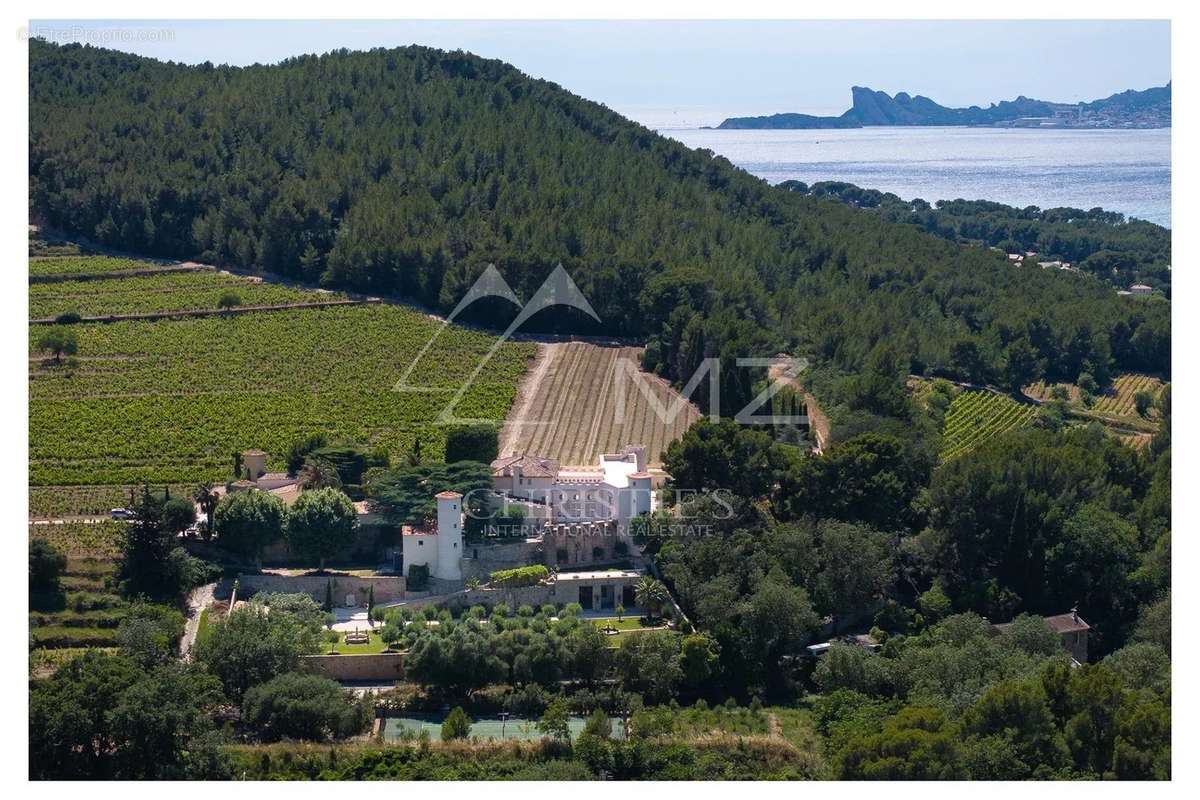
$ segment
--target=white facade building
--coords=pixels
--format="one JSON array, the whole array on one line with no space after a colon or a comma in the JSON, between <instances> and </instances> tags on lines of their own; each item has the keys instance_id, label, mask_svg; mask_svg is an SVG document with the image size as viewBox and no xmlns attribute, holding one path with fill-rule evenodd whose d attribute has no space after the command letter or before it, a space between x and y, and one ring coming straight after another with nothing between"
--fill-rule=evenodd
<instances>
[{"instance_id":1,"label":"white facade building","mask_svg":"<svg viewBox=\"0 0 1200 800\"><path fill-rule=\"evenodd\" d=\"M652 512L656 506L653 488L654 478L646 469L646 448L642 445L627 445L617 454L602 454L596 467L561 467L556 460L527 455L510 456L498 459L491 464L493 489L508 500L522 501L527 517L554 524L614 521L624 528L633 517Z\"/></svg>"},{"instance_id":2,"label":"white facade building","mask_svg":"<svg viewBox=\"0 0 1200 800\"><path fill-rule=\"evenodd\" d=\"M427 566L431 576L439 580L458 581L462 579L461 559L463 552L463 517L462 494L446 491L436 495L437 505L437 529L430 531L417 529L405 526L402 531L403 566L406 573L411 565Z\"/></svg>"}]
</instances>

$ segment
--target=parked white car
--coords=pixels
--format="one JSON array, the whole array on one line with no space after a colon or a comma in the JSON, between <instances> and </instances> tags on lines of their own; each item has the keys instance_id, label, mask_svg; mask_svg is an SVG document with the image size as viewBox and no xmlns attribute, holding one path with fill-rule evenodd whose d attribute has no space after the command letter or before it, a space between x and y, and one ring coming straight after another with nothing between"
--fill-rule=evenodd
<instances>
[{"instance_id":1,"label":"parked white car","mask_svg":"<svg viewBox=\"0 0 1200 800\"><path fill-rule=\"evenodd\" d=\"M124 520L129 519L132 515L128 509L122 508L115 508L110 511L110 518L113 520Z\"/></svg>"}]
</instances>

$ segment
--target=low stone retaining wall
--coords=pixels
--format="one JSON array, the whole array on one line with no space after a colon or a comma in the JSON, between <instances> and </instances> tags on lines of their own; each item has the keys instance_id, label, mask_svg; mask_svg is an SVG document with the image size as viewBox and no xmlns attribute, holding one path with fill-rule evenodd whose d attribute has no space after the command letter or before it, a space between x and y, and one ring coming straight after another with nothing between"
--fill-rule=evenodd
<instances>
[{"instance_id":1,"label":"low stone retaining wall","mask_svg":"<svg viewBox=\"0 0 1200 800\"><path fill-rule=\"evenodd\" d=\"M374 597L376 605L405 599L405 579L400 576L372 576L366 577L339 575L292 576L269 574L245 574L238 577L241 596L257 592L276 593L306 593L319 603L325 603L327 584L332 586L333 604L338 607L360 607L366 605L370 588L374 586Z\"/></svg>"},{"instance_id":2,"label":"low stone retaining wall","mask_svg":"<svg viewBox=\"0 0 1200 800\"><path fill-rule=\"evenodd\" d=\"M352 682L375 681L386 682L403 679L405 653L383 653L366 655L316 655L302 656L300 660L302 668L310 672L342 682Z\"/></svg>"},{"instance_id":3,"label":"low stone retaining wall","mask_svg":"<svg viewBox=\"0 0 1200 800\"><path fill-rule=\"evenodd\" d=\"M634 585L640 576L626 572L610 573L598 571L583 577L570 573L562 573L558 577L537 585L522 587L486 587L457 594L439 604L452 608L476 605L492 606L504 604L514 610L525 604L536 608L544 604L564 605L582 601L580 588L588 588L592 597L591 605L584 604L586 609L614 608L619 604L628 605L622 597L625 587ZM601 598L602 586L611 593L607 602L602 605Z\"/></svg>"}]
</instances>

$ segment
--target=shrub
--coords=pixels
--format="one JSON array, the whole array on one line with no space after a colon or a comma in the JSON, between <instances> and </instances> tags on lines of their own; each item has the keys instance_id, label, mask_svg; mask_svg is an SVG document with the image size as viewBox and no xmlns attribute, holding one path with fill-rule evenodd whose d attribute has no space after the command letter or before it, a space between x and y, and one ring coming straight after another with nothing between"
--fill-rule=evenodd
<instances>
[{"instance_id":1,"label":"shrub","mask_svg":"<svg viewBox=\"0 0 1200 800\"><path fill-rule=\"evenodd\" d=\"M443 741L450 741L456 739L466 739L469 735L472 721L461 706L457 706L450 713L444 721L441 730L441 737Z\"/></svg>"},{"instance_id":2,"label":"shrub","mask_svg":"<svg viewBox=\"0 0 1200 800\"><path fill-rule=\"evenodd\" d=\"M568 743L571 737L569 726L569 718L567 704L559 697L551 702L543 713L538 723L538 729L541 734L559 742Z\"/></svg>"},{"instance_id":3,"label":"shrub","mask_svg":"<svg viewBox=\"0 0 1200 800\"><path fill-rule=\"evenodd\" d=\"M583 733L591 735L604 740L611 738L612 732L612 721L602 709L597 708L589 717L585 724Z\"/></svg>"},{"instance_id":4,"label":"shrub","mask_svg":"<svg viewBox=\"0 0 1200 800\"><path fill-rule=\"evenodd\" d=\"M1153 403L1153 397L1148 391L1137 391L1134 396L1134 402L1136 410L1139 416L1145 417L1148 413Z\"/></svg>"},{"instance_id":5,"label":"shrub","mask_svg":"<svg viewBox=\"0 0 1200 800\"><path fill-rule=\"evenodd\" d=\"M122 652L144 668L149 669L170 659L184 631L186 622L184 616L176 609L166 606L137 602L130 607L127 617L121 621L117 634L117 640Z\"/></svg>"},{"instance_id":6,"label":"shrub","mask_svg":"<svg viewBox=\"0 0 1200 800\"><path fill-rule=\"evenodd\" d=\"M58 551L48 540L39 537L33 539L30 543L29 560L29 587L31 591L39 592L52 591L58 587L59 579L65 570L67 561L66 556Z\"/></svg>"},{"instance_id":7,"label":"shrub","mask_svg":"<svg viewBox=\"0 0 1200 800\"><path fill-rule=\"evenodd\" d=\"M411 590L418 591L423 590L427 585L429 581L430 573L428 565L411 564L408 569L407 582L406 587Z\"/></svg>"}]
</instances>

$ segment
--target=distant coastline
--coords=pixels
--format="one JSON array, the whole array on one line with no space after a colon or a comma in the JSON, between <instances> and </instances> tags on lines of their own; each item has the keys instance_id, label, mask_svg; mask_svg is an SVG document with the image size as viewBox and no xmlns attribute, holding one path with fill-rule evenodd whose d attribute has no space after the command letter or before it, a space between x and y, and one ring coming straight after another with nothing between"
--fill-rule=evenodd
<instances>
[{"instance_id":1,"label":"distant coastline","mask_svg":"<svg viewBox=\"0 0 1200 800\"><path fill-rule=\"evenodd\" d=\"M1169 128L1171 124L1171 82L1164 86L1140 90L1130 90L1088 103L1069 104L1038 100L1021 96L1013 100L992 104L988 107L949 108L921 95L912 96L902 91L893 96L866 87L852 86L852 107L839 116L820 116L797 113L784 113L762 116L726 118L715 129L841 129L877 126L927 126L1103 129L1140 129Z\"/></svg>"}]
</instances>

